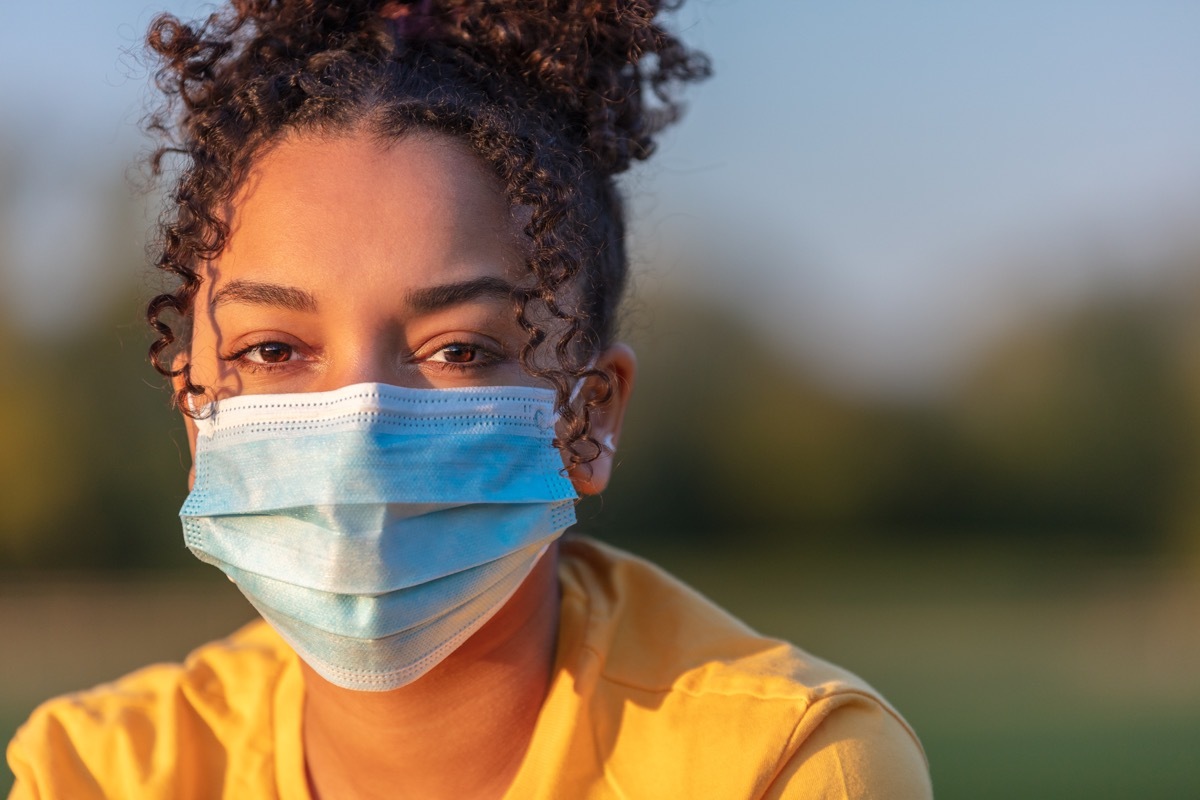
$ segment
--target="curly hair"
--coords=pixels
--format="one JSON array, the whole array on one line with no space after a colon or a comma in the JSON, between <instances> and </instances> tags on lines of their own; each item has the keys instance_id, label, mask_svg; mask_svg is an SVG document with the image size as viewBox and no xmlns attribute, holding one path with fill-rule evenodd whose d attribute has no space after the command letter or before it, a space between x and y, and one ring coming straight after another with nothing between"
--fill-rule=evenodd
<instances>
[{"instance_id":1,"label":"curly hair","mask_svg":"<svg viewBox=\"0 0 1200 800\"><path fill-rule=\"evenodd\" d=\"M707 57L686 47L655 20L664 0L233 0L228 7L190 24L165 13L151 23L146 44L158 63L155 82L167 100L146 125L161 142L148 161L154 178L173 180L168 206L160 220L155 266L171 277L172 288L149 301L146 317L157 336L148 350L152 365L165 377L181 379L174 404L206 392L192 381L190 363L169 364L187 343L202 263L222 253L230 231L222 211L239 189L256 159L288 133L366 130L386 141L417 129L448 134L462 140L493 170L511 206L526 208L529 279L513 293L517 319L528 337L518 356L524 371L553 385L566 433L555 442L575 465L595 458L602 451L589 435L589 414L612 396L612 377L592 366L592 356L610 342L627 272L623 208L613 177L653 152L655 135L681 114L675 90L710 73ZM571 385L594 376L603 387L577 412L569 401ZM540 366L535 354L543 347L554 348L554 366ZM176 314L175 328L163 317Z\"/></svg>"}]
</instances>

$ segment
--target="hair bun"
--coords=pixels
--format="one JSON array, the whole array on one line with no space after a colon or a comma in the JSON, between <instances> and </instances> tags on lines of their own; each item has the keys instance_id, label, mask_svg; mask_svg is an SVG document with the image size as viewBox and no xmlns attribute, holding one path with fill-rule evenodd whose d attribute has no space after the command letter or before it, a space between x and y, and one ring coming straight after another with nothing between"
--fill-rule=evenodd
<instances>
[{"instance_id":1,"label":"hair bun","mask_svg":"<svg viewBox=\"0 0 1200 800\"><path fill-rule=\"evenodd\" d=\"M656 0L512 0L508 2L452 0L447 4L465 41L493 60L498 68L517 75L559 100L568 120L600 168L612 174L626 170L634 159L648 158L654 147L653 136L680 116L682 109L674 94L682 84L707 77L711 71L707 57L689 49L656 21L663 3Z\"/></svg>"},{"instance_id":2,"label":"hair bun","mask_svg":"<svg viewBox=\"0 0 1200 800\"><path fill-rule=\"evenodd\" d=\"M233 47L254 41L246 57L259 66L279 60L292 61L331 51L367 52L382 59L412 49L438 50L437 57L474 61L475 72L488 75L499 101L519 101L548 114L588 153L599 170L614 175L652 154L655 134L680 117L683 108L674 96L683 84L707 77L711 72L707 56L688 48L657 21L660 14L681 4L667 0L230 0L231 16L213 15L202 28L188 27L165 15L151 30L150 43L180 80L204 83L216 62L227 57ZM216 43L206 38L219 32Z\"/></svg>"}]
</instances>

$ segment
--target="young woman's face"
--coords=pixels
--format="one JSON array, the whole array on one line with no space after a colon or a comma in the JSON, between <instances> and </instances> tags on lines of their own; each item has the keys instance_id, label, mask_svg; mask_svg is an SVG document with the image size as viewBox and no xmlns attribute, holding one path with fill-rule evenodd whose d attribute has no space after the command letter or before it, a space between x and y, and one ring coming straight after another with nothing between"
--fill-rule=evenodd
<instances>
[{"instance_id":1,"label":"young woman's face","mask_svg":"<svg viewBox=\"0 0 1200 800\"><path fill-rule=\"evenodd\" d=\"M496 183L472 153L452 139L426 133L383 144L365 134L335 138L298 137L282 143L259 161L232 206L228 244L217 260L206 267L196 303L191 353L192 378L218 398L242 394L326 391L362 381L411 387L531 384L516 358L526 336L516 321L509 290L524 272L517 225Z\"/></svg>"},{"instance_id":2,"label":"young woman's face","mask_svg":"<svg viewBox=\"0 0 1200 800\"><path fill-rule=\"evenodd\" d=\"M443 135L420 133L385 143L365 133L333 137L299 136L285 140L258 161L229 211L230 234L221 256L205 266L195 304L190 359L192 381L208 389L207 401L245 394L316 392L368 381L417 388L537 384L516 358L527 336L517 321L510 288L527 275L520 226L497 182L465 145ZM619 344L603 354L598 365L618 377L614 399L593 416L592 434L596 441L615 441L633 376L633 353ZM571 474L580 493L601 491L611 468L607 456ZM196 431L187 418L193 452Z\"/></svg>"}]
</instances>

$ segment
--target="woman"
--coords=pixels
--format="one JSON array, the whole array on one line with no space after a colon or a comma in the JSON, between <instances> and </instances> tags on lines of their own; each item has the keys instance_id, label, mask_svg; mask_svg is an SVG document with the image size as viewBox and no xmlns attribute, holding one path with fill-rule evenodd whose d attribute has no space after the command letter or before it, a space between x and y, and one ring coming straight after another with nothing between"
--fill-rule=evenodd
<instances>
[{"instance_id":1,"label":"woman","mask_svg":"<svg viewBox=\"0 0 1200 800\"><path fill-rule=\"evenodd\" d=\"M918 741L901 718L861 680L777 640L761 638L649 564L582 538L563 539L576 498L606 488L635 374L634 356L612 330L626 274L622 210L613 177L652 152L654 134L678 115L672 90L707 74L707 64L659 25L654 0L375 2L238 0L198 25L160 16L148 35L169 103L152 127L169 138L154 158L157 173L182 156L157 263L177 284L149 305L153 364L172 380L192 448L191 492L181 513L188 547L235 581L265 619L195 652L181 666L157 666L40 707L9 746L18 797L577 798L928 797L928 777Z\"/></svg>"}]
</instances>

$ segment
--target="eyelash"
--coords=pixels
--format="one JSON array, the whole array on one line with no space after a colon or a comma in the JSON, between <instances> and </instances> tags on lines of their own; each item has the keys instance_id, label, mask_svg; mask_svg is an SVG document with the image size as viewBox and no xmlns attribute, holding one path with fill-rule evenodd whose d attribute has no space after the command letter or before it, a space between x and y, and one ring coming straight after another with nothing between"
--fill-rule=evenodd
<instances>
[{"instance_id":1,"label":"eyelash","mask_svg":"<svg viewBox=\"0 0 1200 800\"><path fill-rule=\"evenodd\" d=\"M453 341L441 345L428 357L419 361L439 370L464 373L494 366L505 360L505 356L478 344L459 341ZM281 345L289 350L289 355L294 355L297 348L293 345L274 339L265 339L246 346L230 354L221 356L222 360L236 363L239 368L251 373L270 372L288 368L297 363L294 359L274 363L268 362L262 363L250 360L249 354L267 345ZM468 363L433 360L432 356L454 347L465 348L474 351L476 359Z\"/></svg>"},{"instance_id":2,"label":"eyelash","mask_svg":"<svg viewBox=\"0 0 1200 800\"><path fill-rule=\"evenodd\" d=\"M295 346L277 339L265 339L248 345L230 354L221 356L222 361L235 362L239 368L251 373L269 372L287 368L293 366L296 362L290 357L288 361L273 363L261 363L253 361L248 358L249 354L267 345L281 345L289 350L289 355L293 355L298 348Z\"/></svg>"},{"instance_id":3,"label":"eyelash","mask_svg":"<svg viewBox=\"0 0 1200 800\"><path fill-rule=\"evenodd\" d=\"M439 370L445 370L463 373L495 366L506 358L502 355L481 345L469 342L459 341L452 341L441 345L434 350L430 357L421 359L422 363L430 365ZM465 348L473 351L476 359L468 363L459 363L447 361L434 361L432 356L454 347Z\"/></svg>"}]
</instances>

